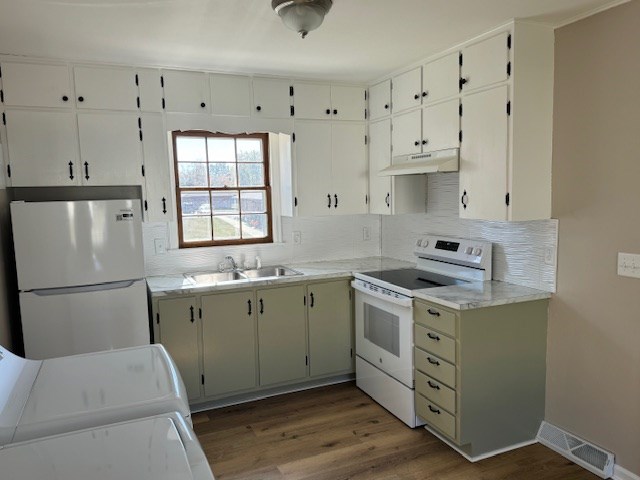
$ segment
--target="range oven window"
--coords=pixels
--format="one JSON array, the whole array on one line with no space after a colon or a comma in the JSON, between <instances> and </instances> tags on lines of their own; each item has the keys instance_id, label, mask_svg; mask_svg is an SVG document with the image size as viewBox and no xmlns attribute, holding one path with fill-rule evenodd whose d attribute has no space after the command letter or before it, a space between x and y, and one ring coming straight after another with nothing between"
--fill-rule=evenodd
<instances>
[{"instance_id":1,"label":"range oven window","mask_svg":"<svg viewBox=\"0 0 640 480\"><path fill-rule=\"evenodd\" d=\"M400 354L399 329L399 317L365 302L364 307L364 335L367 340L388 352L399 358Z\"/></svg>"}]
</instances>

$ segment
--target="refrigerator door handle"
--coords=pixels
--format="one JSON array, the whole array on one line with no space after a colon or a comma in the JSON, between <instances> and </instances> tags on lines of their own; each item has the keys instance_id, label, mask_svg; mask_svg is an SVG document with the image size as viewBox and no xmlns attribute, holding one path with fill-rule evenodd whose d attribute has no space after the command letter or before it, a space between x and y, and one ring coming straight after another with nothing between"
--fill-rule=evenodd
<instances>
[{"instance_id":1,"label":"refrigerator door handle","mask_svg":"<svg viewBox=\"0 0 640 480\"><path fill-rule=\"evenodd\" d=\"M48 296L88 292L99 291L103 291L130 288L134 283L145 280L126 280L124 281L114 282L92 285L72 287L55 288L45 289L40 289L27 291L38 296Z\"/></svg>"}]
</instances>

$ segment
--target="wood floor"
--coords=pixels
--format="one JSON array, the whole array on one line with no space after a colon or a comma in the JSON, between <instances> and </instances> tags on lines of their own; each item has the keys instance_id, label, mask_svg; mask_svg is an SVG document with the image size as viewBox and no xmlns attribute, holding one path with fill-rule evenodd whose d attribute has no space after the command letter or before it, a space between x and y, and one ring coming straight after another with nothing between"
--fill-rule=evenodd
<instances>
[{"instance_id":1,"label":"wood floor","mask_svg":"<svg viewBox=\"0 0 640 480\"><path fill-rule=\"evenodd\" d=\"M217 480L323 479L332 480L348 479L413 480L431 479L446 480L482 480L505 479L530 480L594 480L598 478L543 446L537 444L472 464L422 428L410 429L356 388L354 382L270 398L233 407L194 414L194 426Z\"/></svg>"}]
</instances>

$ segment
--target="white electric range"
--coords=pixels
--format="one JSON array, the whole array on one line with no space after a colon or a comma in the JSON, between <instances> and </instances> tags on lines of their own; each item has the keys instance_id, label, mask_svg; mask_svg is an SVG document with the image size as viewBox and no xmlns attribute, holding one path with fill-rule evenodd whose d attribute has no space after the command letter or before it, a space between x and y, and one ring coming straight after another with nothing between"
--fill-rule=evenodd
<instances>
[{"instance_id":1,"label":"white electric range","mask_svg":"<svg viewBox=\"0 0 640 480\"><path fill-rule=\"evenodd\" d=\"M486 281L492 279L492 244L488 242L426 235L417 240L414 251L417 258L416 268L356 273L352 285L356 291L356 380L357 386L388 410L412 428L424 424L415 414L414 392L413 331L413 300L415 291L424 289L463 284L472 281Z\"/></svg>"}]
</instances>

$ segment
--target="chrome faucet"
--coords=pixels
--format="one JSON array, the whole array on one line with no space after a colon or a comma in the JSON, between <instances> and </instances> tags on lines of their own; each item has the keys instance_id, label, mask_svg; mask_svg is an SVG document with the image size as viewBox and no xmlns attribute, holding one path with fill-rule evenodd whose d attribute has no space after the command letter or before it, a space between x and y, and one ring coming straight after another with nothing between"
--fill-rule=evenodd
<instances>
[{"instance_id":1,"label":"chrome faucet","mask_svg":"<svg viewBox=\"0 0 640 480\"><path fill-rule=\"evenodd\" d=\"M229 255L225 257L225 259L226 261L231 264L233 271L239 270L237 264L231 255Z\"/></svg>"}]
</instances>

